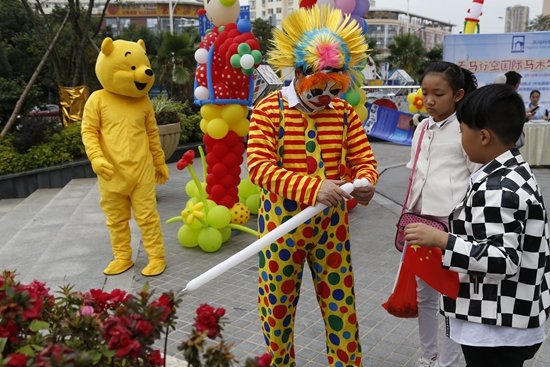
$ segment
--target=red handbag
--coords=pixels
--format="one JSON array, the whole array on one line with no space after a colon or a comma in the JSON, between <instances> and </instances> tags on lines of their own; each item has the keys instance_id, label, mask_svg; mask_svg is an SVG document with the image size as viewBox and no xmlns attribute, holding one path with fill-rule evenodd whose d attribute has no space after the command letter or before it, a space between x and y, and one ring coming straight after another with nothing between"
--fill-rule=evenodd
<instances>
[{"instance_id":1,"label":"red handbag","mask_svg":"<svg viewBox=\"0 0 550 367\"><path fill-rule=\"evenodd\" d=\"M397 250L402 252L405 245L405 235L404 230L407 225L413 223L423 223L446 232L448 232L448 228L446 224L440 221L431 218L431 217L413 213L405 212L406 205L408 201L413 181L413 177L421 148L421 143L428 125L427 123L421 132L417 145L415 157L408 184L407 194L403 203L401 215L396 226L397 228L395 239L395 246Z\"/></svg>"}]
</instances>

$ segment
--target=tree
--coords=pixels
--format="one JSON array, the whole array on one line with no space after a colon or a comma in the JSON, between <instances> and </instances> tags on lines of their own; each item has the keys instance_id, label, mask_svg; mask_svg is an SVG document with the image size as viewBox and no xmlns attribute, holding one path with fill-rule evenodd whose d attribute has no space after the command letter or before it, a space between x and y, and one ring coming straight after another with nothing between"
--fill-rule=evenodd
<instances>
[{"instance_id":1,"label":"tree","mask_svg":"<svg viewBox=\"0 0 550 367\"><path fill-rule=\"evenodd\" d=\"M196 29L185 33L175 34L163 33L161 37L162 41L156 57L151 57L151 61L156 74L156 83L160 85L161 91L165 86L170 97L177 99L192 99L194 75L196 66L196 62L194 58L194 53L200 41L200 37Z\"/></svg>"},{"instance_id":2,"label":"tree","mask_svg":"<svg viewBox=\"0 0 550 367\"><path fill-rule=\"evenodd\" d=\"M264 59L269 51L272 47L271 41L272 37L273 27L270 22L262 19L258 18L252 22L252 32L257 39L260 45L260 50L264 58Z\"/></svg>"},{"instance_id":3,"label":"tree","mask_svg":"<svg viewBox=\"0 0 550 367\"><path fill-rule=\"evenodd\" d=\"M408 33L400 36L396 36L393 40L393 43L388 46L390 54L387 60L392 66L392 67L402 69L409 73L413 78L418 79L419 76L418 71L423 61L426 54L426 51L423 45L422 39L412 34Z\"/></svg>"},{"instance_id":4,"label":"tree","mask_svg":"<svg viewBox=\"0 0 550 367\"><path fill-rule=\"evenodd\" d=\"M550 15L542 15L537 16L535 19L531 20L528 27L529 31L543 31L550 30Z\"/></svg>"},{"instance_id":5,"label":"tree","mask_svg":"<svg viewBox=\"0 0 550 367\"><path fill-rule=\"evenodd\" d=\"M416 72L417 75L423 75L425 69L428 64L435 61L439 61L443 60L443 49L442 45L436 45L435 47L428 51L427 52L425 57L420 66Z\"/></svg>"}]
</instances>

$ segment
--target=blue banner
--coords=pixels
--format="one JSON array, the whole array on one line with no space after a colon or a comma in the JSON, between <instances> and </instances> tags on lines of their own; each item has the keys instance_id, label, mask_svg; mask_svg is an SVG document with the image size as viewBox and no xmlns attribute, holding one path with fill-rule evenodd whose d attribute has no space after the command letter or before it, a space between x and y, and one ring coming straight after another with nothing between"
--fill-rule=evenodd
<instances>
[{"instance_id":1,"label":"blue banner","mask_svg":"<svg viewBox=\"0 0 550 367\"><path fill-rule=\"evenodd\" d=\"M518 91L526 103L529 102L529 93L534 89L538 89L541 93L540 104L550 106L550 32L526 32L524 33L477 34L446 35L444 39L444 46L443 59L457 64L473 72L477 76L479 86L493 83L497 75L513 70L522 75L520 86Z\"/></svg>"},{"instance_id":2,"label":"blue banner","mask_svg":"<svg viewBox=\"0 0 550 367\"><path fill-rule=\"evenodd\" d=\"M369 112L366 121L363 122L363 128L368 136L392 142L397 144L410 146L412 143L412 138L414 131L411 120L414 115L374 104L367 103L366 106Z\"/></svg>"}]
</instances>

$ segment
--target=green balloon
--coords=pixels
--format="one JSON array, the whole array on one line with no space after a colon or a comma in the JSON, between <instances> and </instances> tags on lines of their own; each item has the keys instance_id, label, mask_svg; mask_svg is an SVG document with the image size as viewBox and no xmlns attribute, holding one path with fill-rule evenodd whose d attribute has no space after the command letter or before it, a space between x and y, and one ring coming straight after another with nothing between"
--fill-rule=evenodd
<instances>
[{"instance_id":1,"label":"green balloon","mask_svg":"<svg viewBox=\"0 0 550 367\"><path fill-rule=\"evenodd\" d=\"M207 200L207 204L209 211L212 208L216 207L218 204L214 201L209 199Z\"/></svg>"},{"instance_id":2,"label":"green balloon","mask_svg":"<svg viewBox=\"0 0 550 367\"><path fill-rule=\"evenodd\" d=\"M256 64L260 63L262 59L262 55L260 51L258 50L252 50L251 53L252 57L253 56L255 63Z\"/></svg>"},{"instance_id":3,"label":"green balloon","mask_svg":"<svg viewBox=\"0 0 550 367\"><path fill-rule=\"evenodd\" d=\"M359 104L361 96L360 95L358 88L354 88L349 90L345 93L345 98L344 98L347 102L353 106L355 106L358 104Z\"/></svg>"},{"instance_id":4,"label":"green balloon","mask_svg":"<svg viewBox=\"0 0 550 367\"><path fill-rule=\"evenodd\" d=\"M222 205L219 205L210 209L209 210L207 216L207 223L214 228L219 229L225 227L229 225L231 220L231 211L226 207Z\"/></svg>"},{"instance_id":5,"label":"green balloon","mask_svg":"<svg viewBox=\"0 0 550 367\"><path fill-rule=\"evenodd\" d=\"M248 76L252 75L253 71L254 73L254 68L249 68L251 69L244 69L242 70L243 74L247 75Z\"/></svg>"},{"instance_id":6,"label":"green balloon","mask_svg":"<svg viewBox=\"0 0 550 367\"><path fill-rule=\"evenodd\" d=\"M197 186L193 180L191 180L187 182L185 186L185 191L187 195L191 198L196 198L199 196Z\"/></svg>"},{"instance_id":7,"label":"green balloon","mask_svg":"<svg viewBox=\"0 0 550 367\"><path fill-rule=\"evenodd\" d=\"M198 236L200 231L191 227L187 225L184 225L179 228L177 236L180 243L183 247L190 248L198 246Z\"/></svg>"},{"instance_id":8,"label":"green balloon","mask_svg":"<svg viewBox=\"0 0 550 367\"><path fill-rule=\"evenodd\" d=\"M246 200L246 205L251 213L257 215L259 210L260 204L260 195L258 194L251 194Z\"/></svg>"},{"instance_id":9,"label":"green balloon","mask_svg":"<svg viewBox=\"0 0 550 367\"><path fill-rule=\"evenodd\" d=\"M203 228L200 232L198 236L198 243L201 249L206 252L215 252L219 250L222 244L222 235L219 230L211 227Z\"/></svg>"},{"instance_id":10,"label":"green balloon","mask_svg":"<svg viewBox=\"0 0 550 367\"><path fill-rule=\"evenodd\" d=\"M224 243L228 241L230 239L231 235L232 232L230 227L226 227L219 229L219 230L222 235L222 243Z\"/></svg>"},{"instance_id":11,"label":"green balloon","mask_svg":"<svg viewBox=\"0 0 550 367\"><path fill-rule=\"evenodd\" d=\"M240 60L241 56L239 54L235 54L231 56L230 61L230 62L234 69L235 68L240 68Z\"/></svg>"},{"instance_id":12,"label":"green balloon","mask_svg":"<svg viewBox=\"0 0 550 367\"><path fill-rule=\"evenodd\" d=\"M239 44L238 48L237 50L239 55L242 56L246 54L250 54L251 53L251 49L249 45L248 44L243 42L244 43Z\"/></svg>"},{"instance_id":13,"label":"green balloon","mask_svg":"<svg viewBox=\"0 0 550 367\"><path fill-rule=\"evenodd\" d=\"M251 195L260 193L259 192L259 186L255 185L250 179L251 178L244 178L246 179L242 179L238 186L238 190L239 196L244 198L245 199L249 197Z\"/></svg>"}]
</instances>

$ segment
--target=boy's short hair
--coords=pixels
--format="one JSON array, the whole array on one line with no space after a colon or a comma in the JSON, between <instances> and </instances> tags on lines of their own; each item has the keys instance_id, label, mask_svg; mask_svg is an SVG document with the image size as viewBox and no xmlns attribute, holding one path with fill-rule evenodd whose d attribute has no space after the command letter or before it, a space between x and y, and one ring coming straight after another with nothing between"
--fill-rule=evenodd
<instances>
[{"instance_id":1,"label":"boy's short hair","mask_svg":"<svg viewBox=\"0 0 550 367\"><path fill-rule=\"evenodd\" d=\"M518 139L522 132L525 120L525 107L521 97L510 85L504 84L490 84L476 90L467 95L457 109L457 119L462 123L475 130L488 129L495 133L495 134L503 144L514 144Z\"/></svg>"},{"instance_id":2,"label":"boy's short hair","mask_svg":"<svg viewBox=\"0 0 550 367\"><path fill-rule=\"evenodd\" d=\"M522 78L522 75L517 72L512 70L513 71L509 71L504 74L506 78L506 84L513 86L515 86L519 84Z\"/></svg>"}]
</instances>

